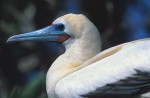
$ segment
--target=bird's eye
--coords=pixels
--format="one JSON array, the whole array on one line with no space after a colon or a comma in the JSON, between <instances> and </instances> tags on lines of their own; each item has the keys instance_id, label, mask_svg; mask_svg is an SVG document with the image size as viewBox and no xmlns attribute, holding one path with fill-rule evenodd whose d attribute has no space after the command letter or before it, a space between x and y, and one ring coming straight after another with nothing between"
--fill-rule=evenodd
<instances>
[{"instance_id":1,"label":"bird's eye","mask_svg":"<svg viewBox=\"0 0 150 98\"><path fill-rule=\"evenodd\" d=\"M66 27L62 24L57 24L56 26L56 30L61 31L63 31L65 28Z\"/></svg>"}]
</instances>

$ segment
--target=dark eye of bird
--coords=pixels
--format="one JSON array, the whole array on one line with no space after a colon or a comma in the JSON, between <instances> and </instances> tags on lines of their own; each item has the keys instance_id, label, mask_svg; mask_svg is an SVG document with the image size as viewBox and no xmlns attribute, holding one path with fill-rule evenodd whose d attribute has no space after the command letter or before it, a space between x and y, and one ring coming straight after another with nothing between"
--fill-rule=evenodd
<instances>
[{"instance_id":1,"label":"dark eye of bird","mask_svg":"<svg viewBox=\"0 0 150 98\"><path fill-rule=\"evenodd\" d=\"M65 27L63 24L57 24L56 26L56 30L61 31L63 31Z\"/></svg>"}]
</instances>

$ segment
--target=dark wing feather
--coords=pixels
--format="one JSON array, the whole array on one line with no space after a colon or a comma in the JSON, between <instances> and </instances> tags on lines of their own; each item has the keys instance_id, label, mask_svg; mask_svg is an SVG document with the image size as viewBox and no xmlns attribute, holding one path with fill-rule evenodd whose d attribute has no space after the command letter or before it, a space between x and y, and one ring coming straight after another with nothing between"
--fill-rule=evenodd
<instances>
[{"instance_id":1,"label":"dark wing feather","mask_svg":"<svg viewBox=\"0 0 150 98\"><path fill-rule=\"evenodd\" d=\"M142 72L138 70L136 70L137 72L138 73L134 75L123 80L121 80L112 84L109 84L103 87L99 88L98 88L94 91L84 95L82 95L83 97L94 98L133 98L139 95L147 92L150 91L150 73L146 72Z\"/></svg>"}]
</instances>

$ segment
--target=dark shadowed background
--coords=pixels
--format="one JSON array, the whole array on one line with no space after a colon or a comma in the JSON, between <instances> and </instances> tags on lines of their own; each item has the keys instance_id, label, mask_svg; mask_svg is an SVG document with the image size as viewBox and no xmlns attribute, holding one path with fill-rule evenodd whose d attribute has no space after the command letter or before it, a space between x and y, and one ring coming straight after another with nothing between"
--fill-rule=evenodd
<instances>
[{"instance_id":1,"label":"dark shadowed background","mask_svg":"<svg viewBox=\"0 0 150 98\"><path fill-rule=\"evenodd\" d=\"M47 98L45 87L45 75L48 69L54 60L61 54L65 51L64 47L58 43L46 42L27 42L7 43L6 45L6 40L11 36L16 34L23 33L31 31L42 28L49 25L58 17L68 13L80 13L86 15L96 26L100 32L102 40L102 48L103 50L116 45L126 42L138 39L149 37L150 17L150 0L0 0L0 98L17 98Z\"/></svg>"}]
</instances>

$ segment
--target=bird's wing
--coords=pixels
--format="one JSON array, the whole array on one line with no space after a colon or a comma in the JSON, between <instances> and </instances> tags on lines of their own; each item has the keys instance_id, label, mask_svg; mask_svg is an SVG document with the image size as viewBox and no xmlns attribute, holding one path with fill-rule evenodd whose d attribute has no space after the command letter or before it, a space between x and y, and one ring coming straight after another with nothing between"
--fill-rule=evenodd
<instances>
[{"instance_id":1,"label":"bird's wing","mask_svg":"<svg viewBox=\"0 0 150 98\"><path fill-rule=\"evenodd\" d=\"M127 79L122 79L114 83L108 84L102 87L98 88L95 89L97 90L92 91L87 94L82 95L83 97L94 98L110 98L111 95L111 98L130 98L137 97L139 95L150 91L150 73L148 72L142 72L138 70L135 70L138 72L132 76L125 78Z\"/></svg>"},{"instance_id":2,"label":"bird's wing","mask_svg":"<svg viewBox=\"0 0 150 98\"><path fill-rule=\"evenodd\" d=\"M65 93L68 98L81 98L81 96L95 98L120 98L121 95L121 98L129 98L129 96L146 92L150 90L150 40L148 39L144 39L146 40L141 40L123 44L109 49L95 56L93 60L85 62L84 67L77 71L65 77L61 80L58 82L57 87L63 87L63 90L67 90L67 93ZM55 88L56 92L58 91ZM113 97L113 96L117 96L118 97ZM59 89L61 88L56 88Z\"/></svg>"},{"instance_id":3,"label":"bird's wing","mask_svg":"<svg viewBox=\"0 0 150 98\"><path fill-rule=\"evenodd\" d=\"M137 74L131 75L133 76L128 77L125 79L121 79L121 80L111 84L106 84L108 85L95 89L97 90L92 91L87 94L83 95L84 97L93 98L100 98L98 97L107 98L107 97L110 98L111 95L111 98L115 97L113 98L133 98L133 96L137 95L150 91L150 72L143 72L135 69L136 73ZM126 44L128 44L129 43L125 43L120 45L119 45L106 50L91 59L92 60L87 61L92 63L94 63L92 62L98 61L117 52L121 50ZM130 42L130 43L134 43L133 44L137 42L142 41L150 40L149 38L146 39L138 40Z\"/></svg>"}]
</instances>

